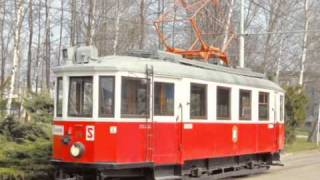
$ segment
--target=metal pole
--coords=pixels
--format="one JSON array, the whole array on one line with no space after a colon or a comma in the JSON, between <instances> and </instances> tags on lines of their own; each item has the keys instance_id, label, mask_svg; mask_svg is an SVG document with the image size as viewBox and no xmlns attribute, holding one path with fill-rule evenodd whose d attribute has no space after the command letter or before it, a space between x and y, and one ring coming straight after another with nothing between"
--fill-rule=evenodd
<instances>
[{"instance_id":1,"label":"metal pole","mask_svg":"<svg viewBox=\"0 0 320 180\"><path fill-rule=\"evenodd\" d=\"M319 125L320 119L320 103L319 106L318 117L317 122L317 126L316 131L317 129L316 134L317 132L316 136L316 140L317 146L319 146L319 142L320 134L319 135L320 131L319 133L320 123Z\"/></svg>"},{"instance_id":2,"label":"metal pole","mask_svg":"<svg viewBox=\"0 0 320 180\"><path fill-rule=\"evenodd\" d=\"M239 66L242 68L244 68L244 45L245 41L244 36L245 35L244 32L244 2L246 1L242 0L241 0L241 4L240 17L240 29L239 46Z\"/></svg>"}]
</instances>

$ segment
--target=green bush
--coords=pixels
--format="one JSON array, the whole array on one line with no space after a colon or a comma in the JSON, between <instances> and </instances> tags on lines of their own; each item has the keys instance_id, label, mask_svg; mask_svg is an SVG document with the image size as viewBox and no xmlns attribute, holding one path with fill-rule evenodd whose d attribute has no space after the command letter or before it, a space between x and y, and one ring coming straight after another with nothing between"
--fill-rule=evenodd
<instances>
[{"instance_id":1,"label":"green bush","mask_svg":"<svg viewBox=\"0 0 320 180\"><path fill-rule=\"evenodd\" d=\"M46 123L50 123L52 119L53 115L53 100L50 95L50 94L46 92L43 92L39 94L31 93L30 94L27 98L24 99L24 101L23 105L28 114L31 116L31 121L39 123L39 122Z\"/></svg>"},{"instance_id":2,"label":"green bush","mask_svg":"<svg viewBox=\"0 0 320 180\"><path fill-rule=\"evenodd\" d=\"M286 141L289 145L290 144L294 142L296 138L296 128L300 127L305 121L306 117L306 111L308 100L303 88L300 86L290 86L284 88L286 91L286 101L285 105L286 115L286 124L285 122L286 128Z\"/></svg>"},{"instance_id":3,"label":"green bush","mask_svg":"<svg viewBox=\"0 0 320 180\"><path fill-rule=\"evenodd\" d=\"M26 123L21 123L21 121L18 121L13 118L13 116L9 116L0 122L0 133L4 135L9 140L19 143L26 141L34 141L38 138L41 138L49 140L50 135L48 134L46 129L44 128L47 126L42 127L36 124L32 122Z\"/></svg>"},{"instance_id":4,"label":"green bush","mask_svg":"<svg viewBox=\"0 0 320 180\"><path fill-rule=\"evenodd\" d=\"M53 176L53 169L49 161L51 157L51 125L53 105L53 101L48 93L43 93L39 94L31 94L23 100L23 105L29 117L27 121L20 119L16 116L11 115L5 118L0 117L0 179L15 179L33 180L46 179L50 180Z\"/></svg>"},{"instance_id":5,"label":"green bush","mask_svg":"<svg viewBox=\"0 0 320 180\"><path fill-rule=\"evenodd\" d=\"M51 143L47 139L43 139L39 138L35 141L26 141L22 143L16 143L12 141L7 141L5 137L1 137L0 158L0 175L4 176L5 175L11 177L15 177L19 176L25 179L50 179L52 176L53 169L50 164L49 160L51 156Z\"/></svg>"}]
</instances>

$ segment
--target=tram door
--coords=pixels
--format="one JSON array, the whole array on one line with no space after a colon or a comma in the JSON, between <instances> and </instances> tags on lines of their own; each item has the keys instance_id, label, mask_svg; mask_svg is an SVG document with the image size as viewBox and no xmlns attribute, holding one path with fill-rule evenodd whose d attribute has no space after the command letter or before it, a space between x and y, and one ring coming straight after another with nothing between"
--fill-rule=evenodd
<instances>
[{"instance_id":1,"label":"tram door","mask_svg":"<svg viewBox=\"0 0 320 180\"><path fill-rule=\"evenodd\" d=\"M151 162L153 161L154 147L154 109L153 105L154 95L154 70L153 66L148 66L147 64L146 69L146 79L148 83L147 90L147 94L146 96L148 99L147 103L148 101L147 109L149 112L149 117L147 116L145 124L146 132L146 160L147 162Z\"/></svg>"},{"instance_id":2,"label":"tram door","mask_svg":"<svg viewBox=\"0 0 320 180\"><path fill-rule=\"evenodd\" d=\"M273 126L273 132L274 148L278 147L277 146L277 142L278 132L278 127L277 123L280 117L279 116L279 105L280 107L279 103L281 102L278 102L278 95L276 92L274 95L274 111Z\"/></svg>"},{"instance_id":3,"label":"tram door","mask_svg":"<svg viewBox=\"0 0 320 180\"><path fill-rule=\"evenodd\" d=\"M181 143L181 123L182 119L174 116L174 112L175 89L175 83L171 82L164 82L154 81L153 68L152 66L147 66L146 70L146 74L148 79L149 85L148 92L150 116L146 120L146 162L154 162L171 163L174 161L178 163L181 159L181 154L179 150L179 147Z\"/></svg>"}]
</instances>

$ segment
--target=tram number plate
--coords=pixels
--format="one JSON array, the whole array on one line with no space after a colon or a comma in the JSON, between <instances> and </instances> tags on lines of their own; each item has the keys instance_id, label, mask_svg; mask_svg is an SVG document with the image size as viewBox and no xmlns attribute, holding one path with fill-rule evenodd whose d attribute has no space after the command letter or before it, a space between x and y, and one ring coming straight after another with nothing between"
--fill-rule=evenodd
<instances>
[{"instance_id":1,"label":"tram number plate","mask_svg":"<svg viewBox=\"0 0 320 180\"><path fill-rule=\"evenodd\" d=\"M94 141L95 139L95 127L93 126L86 126L86 141Z\"/></svg>"}]
</instances>

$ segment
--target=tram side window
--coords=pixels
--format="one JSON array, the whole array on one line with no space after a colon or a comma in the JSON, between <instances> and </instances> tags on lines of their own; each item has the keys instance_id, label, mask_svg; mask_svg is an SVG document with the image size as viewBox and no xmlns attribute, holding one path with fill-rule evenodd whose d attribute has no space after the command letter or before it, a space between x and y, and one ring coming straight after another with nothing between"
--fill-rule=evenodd
<instances>
[{"instance_id":1,"label":"tram side window","mask_svg":"<svg viewBox=\"0 0 320 180\"><path fill-rule=\"evenodd\" d=\"M149 112L148 97L147 99L148 95L147 85L148 83L146 79L142 79L132 78L123 77L122 80L122 93L121 112L122 116L127 117L143 117L148 116Z\"/></svg>"},{"instance_id":2,"label":"tram side window","mask_svg":"<svg viewBox=\"0 0 320 180\"><path fill-rule=\"evenodd\" d=\"M92 116L93 98L93 93L92 95L93 87L93 82L92 77L70 77L69 99L68 108L68 114L69 116L82 117L90 117Z\"/></svg>"},{"instance_id":3,"label":"tram side window","mask_svg":"<svg viewBox=\"0 0 320 180\"><path fill-rule=\"evenodd\" d=\"M218 87L217 90L217 120L231 120L231 90L230 88L222 87Z\"/></svg>"},{"instance_id":4,"label":"tram side window","mask_svg":"<svg viewBox=\"0 0 320 180\"><path fill-rule=\"evenodd\" d=\"M284 96L281 95L280 98L280 121L284 121Z\"/></svg>"},{"instance_id":5,"label":"tram side window","mask_svg":"<svg viewBox=\"0 0 320 180\"><path fill-rule=\"evenodd\" d=\"M251 120L251 91L245 90L240 90L239 98L239 119L242 120Z\"/></svg>"},{"instance_id":6,"label":"tram side window","mask_svg":"<svg viewBox=\"0 0 320 180\"><path fill-rule=\"evenodd\" d=\"M206 119L207 117L207 87L206 85L196 84L191 84L191 88L190 105L190 117L193 119Z\"/></svg>"},{"instance_id":7,"label":"tram side window","mask_svg":"<svg viewBox=\"0 0 320 180\"><path fill-rule=\"evenodd\" d=\"M154 95L155 99L154 100L154 109L155 115L166 116L173 116L174 114L174 84L168 83L162 83L156 82L155 84Z\"/></svg>"},{"instance_id":8,"label":"tram side window","mask_svg":"<svg viewBox=\"0 0 320 180\"><path fill-rule=\"evenodd\" d=\"M269 119L269 93L263 92L259 92L259 120L264 121L268 121Z\"/></svg>"},{"instance_id":9,"label":"tram side window","mask_svg":"<svg viewBox=\"0 0 320 180\"><path fill-rule=\"evenodd\" d=\"M62 117L62 109L63 105L62 107L63 99L63 79L62 77L58 77L57 80L57 84L56 99L56 116L58 117Z\"/></svg>"},{"instance_id":10,"label":"tram side window","mask_svg":"<svg viewBox=\"0 0 320 180\"><path fill-rule=\"evenodd\" d=\"M114 116L114 86L115 80L114 82L114 77L101 76L99 82L100 82L99 89L99 116L102 117L110 117Z\"/></svg>"}]
</instances>

